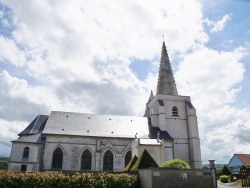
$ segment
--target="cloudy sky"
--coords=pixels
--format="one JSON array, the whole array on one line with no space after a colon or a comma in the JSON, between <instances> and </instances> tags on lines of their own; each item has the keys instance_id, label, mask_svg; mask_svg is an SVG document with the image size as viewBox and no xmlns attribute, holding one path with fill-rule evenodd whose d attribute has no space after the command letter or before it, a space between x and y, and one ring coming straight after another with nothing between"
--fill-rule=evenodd
<instances>
[{"instance_id":1,"label":"cloudy sky","mask_svg":"<svg viewBox=\"0 0 250 188\"><path fill-rule=\"evenodd\" d=\"M9 156L11 149L11 140L17 139L17 133L21 132L38 114L49 115L51 110L104 114L142 116L151 89L155 92L156 88L163 34L174 71L179 95L190 95L197 112L201 142L203 163L207 163L207 159L215 159L217 163L227 163L234 153L250 153L250 83L250 64L249 60L250 40L250 2L245 0L220 0L216 1L202 0L146 0L142 1L132 0L125 1L109 0L97 1L87 0L83 1L77 0L32 0L0 0L0 156Z\"/></svg>"}]
</instances>

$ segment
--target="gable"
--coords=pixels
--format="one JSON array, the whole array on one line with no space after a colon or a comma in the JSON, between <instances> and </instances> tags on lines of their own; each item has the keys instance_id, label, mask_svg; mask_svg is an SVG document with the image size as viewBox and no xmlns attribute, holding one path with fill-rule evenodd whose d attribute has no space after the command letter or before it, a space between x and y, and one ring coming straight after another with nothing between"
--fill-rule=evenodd
<instances>
[{"instance_id":1,"label":"gable","mask_svg":"<svg viewBox=\"0 0 250 188\"><path fill-rule=\"evenodd\" d=\"M230 161L228 165L228 167L241 167L242 165L249 166L250 166L250 154L235 154Z\"/></svg>"}]
</instances>

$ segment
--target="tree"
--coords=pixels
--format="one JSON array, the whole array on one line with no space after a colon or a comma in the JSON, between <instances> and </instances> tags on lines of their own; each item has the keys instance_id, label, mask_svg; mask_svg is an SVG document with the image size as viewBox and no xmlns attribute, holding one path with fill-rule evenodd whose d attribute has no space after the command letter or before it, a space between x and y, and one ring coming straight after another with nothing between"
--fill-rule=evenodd
<instances>
[{"instance_id":1,"label":"tree","mask_svg":"<svg viewBox=\"0 0 250 188\"><path fill-rule=\"evenodd\" d=\"M130 172L130 170L136 162L138 158L136 155L130 160L130 161L127 165L124 170L124 172Z\"/></svg>"},{"instance_id":2,"label":"tree","mask_svg":"<svg viewBox=\"0 0 250 188\"><path fill-rule=\"evenodd\" d=\"M190 165L184 161L180 159L177 158L169 161L166 161L162 163L162 167L167 168L183 169L191 169Z\"/></svg>"},{"instance_id":3,"label":"tree","mask_svg":"<svg viewBox=\"0 0 250 188\"><path fill-rule=\"evenodd\" d=\"M223 169L221 171L221 175L231 175L231 171L227 168L228 167L224 165Z\"/></svg>"},{"instance_id":4,"label":"tree","mask_svg":"<svg viewBox=\"0 0 250 188\"><path fill-rule=\"evenodd\" d=\"M133 166L130 171L133 172L137 171L137 169L147 169L151 167L159 167L158 165L148 152L146 149L143 152L143 153L137 160Z\"/></svg>"}]
</instances>

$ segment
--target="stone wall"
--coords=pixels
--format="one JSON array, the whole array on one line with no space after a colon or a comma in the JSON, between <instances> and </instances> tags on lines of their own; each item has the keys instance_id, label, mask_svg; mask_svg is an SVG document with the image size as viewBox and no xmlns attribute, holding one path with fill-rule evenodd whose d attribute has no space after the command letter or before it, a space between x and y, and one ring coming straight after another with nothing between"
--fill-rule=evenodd
<instances>
[{"instance_id":1,"label":"stone wall","mask_svg":"<svg viewBox=\"0 0 250 188\"><path fill-rule=\"evenodd\" d=\"M92 156L92 160L91 169L93 171L102 171L103 167L103 157L106 151L109 150L113 153L114 159L113 163L114 165L113 172L120 172L124 170L125 164L125 156L128 151L131 150L131 144L132 140L123 138L107 138L85 137L54 135L46 135L46 142L44 151L43 162L43 170L51 170L52 162L52 158L54 150L59 146L63 152L63 165L62 170L71 171L79 171L81 167L81 157L84 150L87 149L91 152Z\"/></svg>"},{"instance_id":2,"label":"stone wall","mask_svg":"<svg viewBox=\"0 0 250 188\"><path fill-rule=\"evenodd\" d=\"M215 183L214 180L216 181L215 175L214 171L210 169L202 170L185 170L171 169L157 168L154 168L150 169L139 169L138 172L141 187L144 188L156 188L154 187L161 188L172 187L199 188L216 188L217 186L216 182Z\"/></svg>"}]
</instances>

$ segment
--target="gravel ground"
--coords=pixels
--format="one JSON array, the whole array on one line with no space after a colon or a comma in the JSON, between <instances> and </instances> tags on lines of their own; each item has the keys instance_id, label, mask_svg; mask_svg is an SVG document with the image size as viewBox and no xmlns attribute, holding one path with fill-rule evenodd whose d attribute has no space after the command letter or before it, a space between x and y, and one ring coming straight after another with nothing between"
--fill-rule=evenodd
<instances>
[{"instance_id":1,"label":"gravel ground","mask_svg":"<svg viewBox=\"0 0 250 188\"><path fill-rule=\"evenodd\" d=\"M226 183L222 183L219 181L217 181L218 188L233 188L231 187L236 188L241 188L241 182Z\"/></svg>"}]
</instances>

